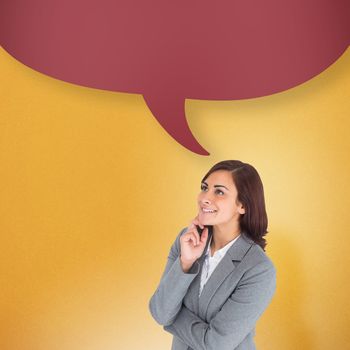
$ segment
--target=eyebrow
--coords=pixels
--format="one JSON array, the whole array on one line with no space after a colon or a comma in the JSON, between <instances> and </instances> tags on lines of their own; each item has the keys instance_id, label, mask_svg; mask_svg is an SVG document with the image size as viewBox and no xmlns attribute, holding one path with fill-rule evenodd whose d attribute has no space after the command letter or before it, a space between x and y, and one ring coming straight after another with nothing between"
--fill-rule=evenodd
<instances>
[{"instance_id":1,"label":"eyebrow","mask_svg":"<svg viewBox=\"0 0 350 350\"><path fill-rule=\"evenodd\" d=\"M222 187L228 190L229 192L229 190L226 186L222 185L215 185L212 187L217 188ZM202 184L205 184L208 188L208 184L206 182L202 182Z\"/></svg>"}]
</instances>

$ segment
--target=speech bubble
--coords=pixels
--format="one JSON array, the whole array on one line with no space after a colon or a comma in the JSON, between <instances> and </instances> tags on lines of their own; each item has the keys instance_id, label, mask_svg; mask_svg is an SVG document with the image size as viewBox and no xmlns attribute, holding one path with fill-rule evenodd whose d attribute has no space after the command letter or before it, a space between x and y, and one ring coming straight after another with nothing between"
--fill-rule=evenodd
<instances>
[{"instance_id":1,"label":"speech bubble","mask_svg":"<svg viewBox=\"0 0 350 350\"><path fill-rule=\"evenodd\" d=\"M179 0L175 1L155 0L0 0L0 43L7 52L26 65L47 75L72 83L99 89L142 94L150 110L165 130L182 145L193 152L204 155L209 154L195 139L188 126L184 110L185 99L222 100L245 99L270 95L296 86L319 74L339 58L350 44L350 0L344 0L201 0Z\"/></svg>"}]
</instances>

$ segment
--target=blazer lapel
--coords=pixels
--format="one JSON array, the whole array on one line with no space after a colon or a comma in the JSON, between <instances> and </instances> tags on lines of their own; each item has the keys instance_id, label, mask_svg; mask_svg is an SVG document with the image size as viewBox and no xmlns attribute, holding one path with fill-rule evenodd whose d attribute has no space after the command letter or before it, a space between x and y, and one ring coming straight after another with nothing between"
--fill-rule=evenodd
<instances>
[{"instance_id":1,"label":"blazer lapel","mask_svg":"<svg viewBox=\"0 0 350 350\"><path fill-rule=\"evenodd\" d=\"M198 310L198 314L203 320L205 317L209 303L217 290L227 277L232 273L235 268L233 261L241 261L248 250L251 246L253 242L243 233L242 233L235 243L231 246L222 259L209 278L207 282L203 288L202 292L199 298ZM199 293L199 285L197 289L197 293ZM202 260L201 267L203 264ZM205 257L201 257L202 259Z\"/></svg>"}]
</instances>

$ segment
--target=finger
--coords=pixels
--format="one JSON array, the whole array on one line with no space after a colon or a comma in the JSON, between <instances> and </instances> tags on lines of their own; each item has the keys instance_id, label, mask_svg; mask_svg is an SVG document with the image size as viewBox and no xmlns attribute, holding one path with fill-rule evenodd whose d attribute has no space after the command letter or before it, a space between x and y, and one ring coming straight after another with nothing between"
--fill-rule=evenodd
<instances>
[{"instance_id":1,"label":"finger","mask_svg":"<svg viewBox=\"0 0 350 350\"><path fill-rule=\"evenodd\" d=\"M201 243L206 243L208 236L208 231L209 233L208 227L205 227L201 235L200 240Z\"/></svg>"},{"instance_id":2,"label":"finger","mask_svg":"<svg viewBox=\"0 0 350 350\"><path fill-rule=\"evenodd\" d=\"M198 225L202 230L204 227L203 223L202 225L198 218L198 215L192 222L196 225Z\"/></svg>"},{"instance_id":3,"label":"finger","mask_svg":"<svg viewBox=\"0 0 350 350\"><path fill-rule=\"evenodd\" d=\"M196 244L197 246L200 242L200 236L196 228L193 232L196 239Z\"/></svg>"},{"instance_id":4,"label":"finger","mask_svg":"<svg viewBox=\"0 0 350 350\"><path fill-rule=\"evenodd\" d=\"M197 225L202 226L200 227L204 228L204 225L200 222L199 217L199 215L197 215L194 220L195 220Z\"/></svg>"},{"instance_id":5,"label":"finger","mask_svg":"<svg viewBox=\"0 0 350 350\"><path fill-rule=\"evenodd\" d=\"M194 245L195 246L197 246L199 242L199 237L198 232L197 232L194 230L193 230L189 232L189 234Z\"/></svg>"},{"instance_id":6,"label":"finger","mask_svg":"<svg viewBox=\"0 0 350 350\"><path fill-rule=\"evenodd\" d=\"M187 242L192 241L192 242L196 247L197 243L197 237L196 237L194 232L192 231L187 232L184 236L184 241Z\"/></svg>"},{"instance_id":7,"label":"finger","mask_svg":"<svg viewBox=\"0 0 350 350\"><path fill-rule=\"evenodd\" d=\"M188 231L192 230L195 226L196 225L192 222L194 221L191 221L188 226L187 231Z\"/></svg>"},{"instance_id":8,"label":"finger","mask_svg":"<svg viewBox=\"0 0 350 350\"><path fill-rule=\"evenodd\" d=\"M186 234L190 232L194 233L194 234L196 237L196 245L199 244L200 240L200 236L196 226L194 223L188 228L188 232L187 230Z\"/></svg>"}]
</instances>

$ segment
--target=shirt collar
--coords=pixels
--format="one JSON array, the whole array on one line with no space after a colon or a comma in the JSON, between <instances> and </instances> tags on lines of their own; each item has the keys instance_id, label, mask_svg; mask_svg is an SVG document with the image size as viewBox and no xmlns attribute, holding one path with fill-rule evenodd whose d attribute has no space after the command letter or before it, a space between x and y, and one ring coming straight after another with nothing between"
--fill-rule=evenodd
<instances>
[{"instance_id":1,"label":"shirt collar","mask_svg":"<svg viewBox=\"0 0 350 350\"><path fill-rule=\"evenodd\" d=\"M240 233L237 237L228 243L223 247L215 252L213 257L215 256L222 257L227 251L234 243L240 236ZM212 236L211 234L210 239L207 249L206 254L207 255L210 257L210 248L213 235Z\"/></svg>"}]
</instances>

